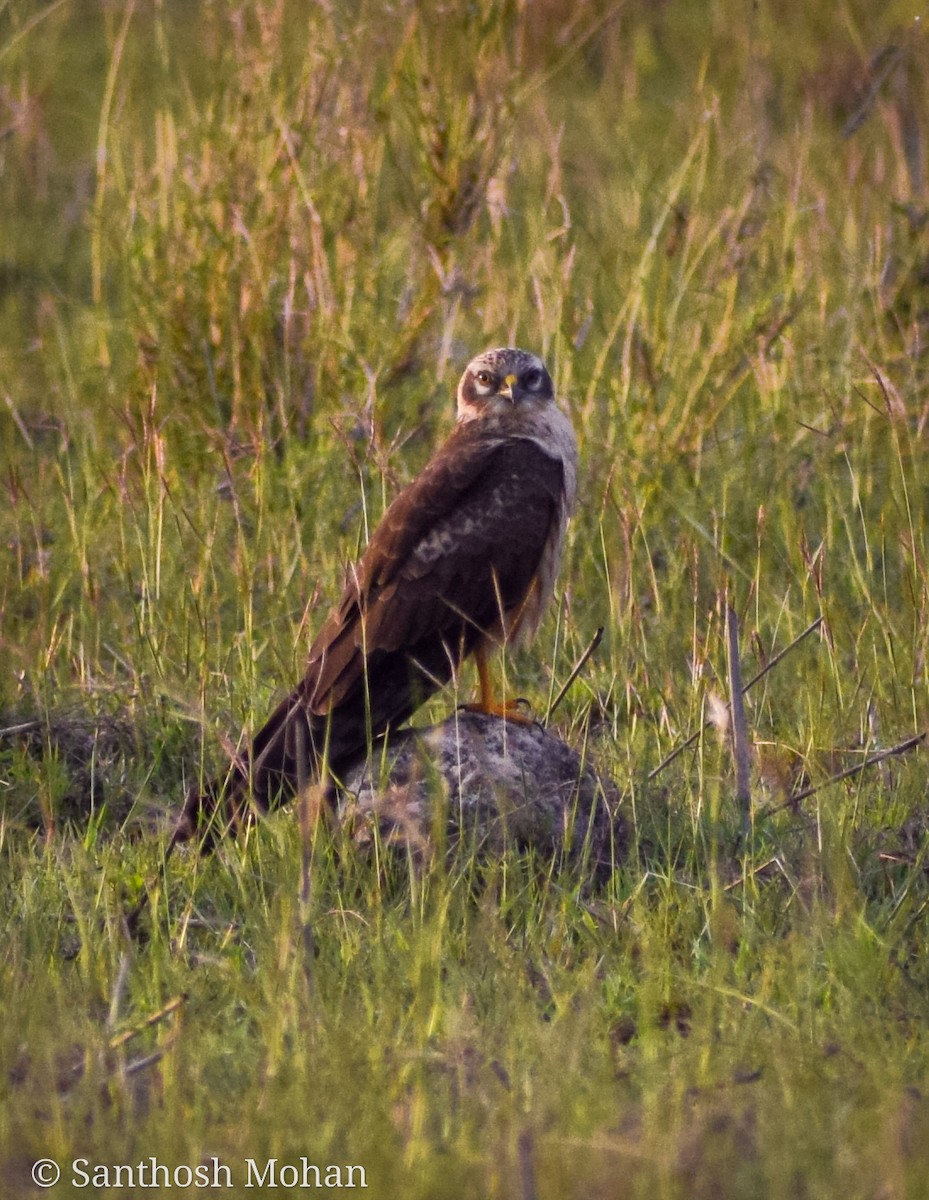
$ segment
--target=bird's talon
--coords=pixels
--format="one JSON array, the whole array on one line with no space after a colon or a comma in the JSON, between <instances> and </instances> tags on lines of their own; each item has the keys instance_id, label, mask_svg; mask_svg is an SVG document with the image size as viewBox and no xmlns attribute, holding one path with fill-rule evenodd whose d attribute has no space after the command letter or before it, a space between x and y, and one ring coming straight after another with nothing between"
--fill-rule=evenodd
<instances>
[{"instance_id":1,"label":"bird's talon","mask_svg":"<svg viewBox=\"0 0 929 1200\"><path fill-rule=\"evenodd\" d=\"M499 703L495 702L487 704L479 701L474 703L462 705L461 708L465 711L496 717L519 724L532 724L531 707L525 698L519 697ZM526 712L521 710L526 708Z\"/></svg>"}]
</instances>

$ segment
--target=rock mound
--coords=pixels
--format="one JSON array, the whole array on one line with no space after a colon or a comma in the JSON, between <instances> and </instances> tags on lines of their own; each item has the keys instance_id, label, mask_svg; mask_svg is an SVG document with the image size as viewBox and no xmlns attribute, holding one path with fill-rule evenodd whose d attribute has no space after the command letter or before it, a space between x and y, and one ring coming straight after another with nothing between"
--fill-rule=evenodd
<instances>
[{"instance_id":1,"label":"rock mound","mask_svg":"<svg viewBox=\"0 0 929 1200\"><path fill-rule=\"evenodd\" d=\"M576 751L537 724L521 723L461 710L439 724L423 729L402 729L374 747L370 756L348 772L338 797L338 814L358 843L366 844L378 837L386 844L405 844L417 853L427 854L439 843L470 846L480 853L498 853L508 846L531 847L549 855L563 855L569 861L584 857L596 875L606 873L622 859L626 838L616 785L596 772Z\"/></svg>"}]
</instances>

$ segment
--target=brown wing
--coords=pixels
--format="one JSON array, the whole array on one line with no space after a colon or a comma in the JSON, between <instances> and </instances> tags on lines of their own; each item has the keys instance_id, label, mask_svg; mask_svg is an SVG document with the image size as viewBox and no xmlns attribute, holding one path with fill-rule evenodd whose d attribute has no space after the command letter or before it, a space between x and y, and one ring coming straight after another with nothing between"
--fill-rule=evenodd
<instances>
[{"instance_id":1,"label":"brown wing","mask_svg":"<svg viewBox=\"0 0 929 1200\"><path fill-rule=\"evenodd\" d=\"M416 700L410 686L424 698L449 679L454 668L482 637L498 628L502 611L518 608L532 584L561 505L564 481L561 465L531 441L517 438L498 443L462 425L418 478L396 498L374 534L339 603L311 648L302 694L311 711L320 716L335 711L361 688L368 692L374 731L412 711Z\"/></svg>"},{"instance_id":2,"label":"brown wing","mask_svg":"<svg viewBox=\"0 0 929 1200\"><path fill-rule=\"evenodd\" d=\"M398 496L381 521L340 600L311 647L306 674L297 689L282 701L253 739L248 759L235 765L230 784L217 783L202 796L191 790L183 817L192 830L222 795L231 810L249 787L259 807L268 808L295 787L301 772L312 778L324 753L335 777L378 735L407 719L426 698L448 682L457 666L485 636L498 632L502 612L518 609L532 586L563 503L563 466L528 439L495 440L476 424L460 426L415 481Z\"/></svg>"}]
</instances>

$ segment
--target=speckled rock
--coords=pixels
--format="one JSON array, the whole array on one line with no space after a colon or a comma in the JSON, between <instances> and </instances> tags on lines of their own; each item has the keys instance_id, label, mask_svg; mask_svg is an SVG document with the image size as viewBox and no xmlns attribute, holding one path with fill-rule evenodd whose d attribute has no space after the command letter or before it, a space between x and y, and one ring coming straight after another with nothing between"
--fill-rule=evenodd
<instances>
[{"instance_id":1,"label":"speckled rock","mask_svg":"<svg viewBox=\"0 0 929 1200\"><path fill-rule=\"evenodd\" d=\"M359 844L369 844L378 836L384 844L402 844L427 857L441 841L450 847L462 844L484 853L498 853L510 844L573 860L582 856L596 875L603 875L622 859L626 840L617 787L582 759L576 751L537 724L519 723L461 710L439 724L423 729L405 729L391 735L388 743L377 743L368 759L348 772L339 800L339 814Z\"/></svg>"}]
</instances>

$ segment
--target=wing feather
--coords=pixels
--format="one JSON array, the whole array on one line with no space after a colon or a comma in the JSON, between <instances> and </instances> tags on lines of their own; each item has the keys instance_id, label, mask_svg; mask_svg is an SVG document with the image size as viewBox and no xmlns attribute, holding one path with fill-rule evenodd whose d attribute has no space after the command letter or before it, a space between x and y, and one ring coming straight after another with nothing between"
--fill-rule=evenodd
<instances>
[{"instance_id":1,"label":"wing feather","mask_svg":"<svg viewBox=\"0 0 929 1200\"><path fill-rule=\"evenodd\" d=\"M414 483L400 493L377 528L340 601L312 645L302 690L312 712L319 715L337 708L368 679L368 686L387 660L402 656L401 674L422 656L441 677L431 690L449 678L454 667L479 639L499 629L502 611L518 606L529 590L563 503L564 482L562 465L527 438L496 439L472 434L467 425L459 428ZM407 707L403 697L398 696L398 706Z\"/></svg>"}]
</instances>

